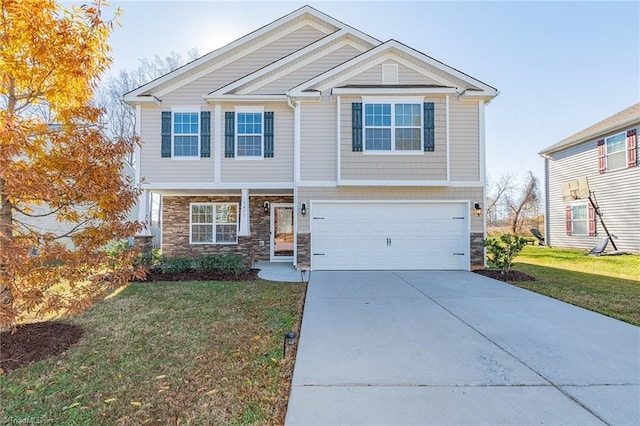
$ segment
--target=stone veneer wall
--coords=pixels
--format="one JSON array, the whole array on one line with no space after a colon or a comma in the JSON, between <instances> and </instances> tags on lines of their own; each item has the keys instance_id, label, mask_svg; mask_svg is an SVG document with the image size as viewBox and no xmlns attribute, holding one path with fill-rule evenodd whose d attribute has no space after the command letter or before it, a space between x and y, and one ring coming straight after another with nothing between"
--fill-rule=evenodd
<instances>
[{"instance_id":1,"label":"stone veneer wall","mask_svg":"<svg viewBox=\"0 0 640 426\"><path fill-rule=\"evenodd\" d=\"M153 247L153 236L149 235L135 235L134 238L134 246L138 249L140 253L152 253Z\"/></svg>"},{"instance_id":2,"label":"stone veneer wall","mask_svg":"<svg viewBox=\"0 0 640 426\"><path fill-rule=\"evenodd\" d=\"M305 233L303 234L297 234L297 260L296 264L300 267L310 267L310 233Z\"/></svg>"},{"instance_id":3,"label":"stone veneer wall","mask_svg":"<svg viewBox=\"0 0 640 426\"><path fill-rule=\"evenodd\" d=\"M484 240L484 233L471 233L470 236L470 254L471 270L480 269L484 268L484 259L485 261L483 238Z\"/></svg>"},{"instance_id":4,"label":"stone veneer wall","mask_svg":"<svg viewBox=\"0 0 640 426\"><path fill-rule=\"evenodd\" d=\"M254 261L268 261L270 257L270 212L265 214L263 206L264 202L275 203L293 203L293 197L281 196L250 196L249 203L251 237L238 237L238 244L189 244L189 203L202 202L218 203L223 202L240 204L241 196L163 196L162 205L162 254L169 256L179 256L196 257L201 254L236 253L242 255L246 260L248 265L252 265ZM259 241L264 241L264 246L260 246Z\"/></svg>"}]
</instances>

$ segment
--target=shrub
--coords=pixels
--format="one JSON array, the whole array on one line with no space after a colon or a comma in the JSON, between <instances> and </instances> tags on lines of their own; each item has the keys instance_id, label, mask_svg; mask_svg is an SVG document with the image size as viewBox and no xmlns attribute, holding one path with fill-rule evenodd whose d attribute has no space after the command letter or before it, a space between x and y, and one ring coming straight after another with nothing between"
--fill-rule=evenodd
<instances>
[{"instance_id":1,"label":"shrub","mask_svg":"<svg viewBox=\"0 0 640 426\"><path fill-rule=\"evenodd\" d=\"M138 262L137 265L150 269L155 269L160 265L162 258L161 253L159 248L155 248L150 252L145 253L141 253L138 258Z\"/></svg>"},{"instance_id":2,"label":"shrub","mask_svg":"<svg viewBox=\"0 0 640 426\"><path fill-rule=\"evenodd\" d=\"M522 237L516 236L509 234L505 234L497 238L487 238L482 241L487 250L487 260L490 266L500 269L502 273L507 274L511 267L513 260L526 244L526 239Z\"/></svg>"},{"instance_id":3,"label":"shrub","mask_svg":"<svg viewBox=\"0 0 640 426\"><path fill-rule=\"evenodd\" d=\"M107 246L104 250L107 255L111 258L115 258L124 252L133 248L133 244L127 239L120 240L114 241Z\"/></svg>"},{"instance_id":4,"label":"shrub","mask_svg":"<svg viewBox=\"0 0 640 426\"><path fill-rule=\"evenodd\" d=\"M187 272L194 269L194 263L193 259L186 257L171 257L161 256L160 261L158 267L162 272L171 273L182 273Z\"/></svg>"},{"instance_id":5,"label":"shrub","mask_svg":"<svg viewBox=\"0 0 640 426\"><path fill-rule=\"evenodd\" d=\"M198 259L198 264L200 269L214 271L226 274L230 274L239 275L245 272L247 268L241 256L232 253L216 255L210 254L201 255Z\"/></svg>"}]
</instances>

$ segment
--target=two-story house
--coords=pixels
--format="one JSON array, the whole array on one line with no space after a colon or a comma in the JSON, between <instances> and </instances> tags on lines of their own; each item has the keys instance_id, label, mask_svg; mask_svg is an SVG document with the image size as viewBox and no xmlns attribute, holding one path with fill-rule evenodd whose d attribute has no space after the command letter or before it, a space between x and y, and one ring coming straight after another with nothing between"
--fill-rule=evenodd
<instances>
[{"instance_id":1,"label":"two-story house","mask_svg":"<svg viewBox=\"0 0 640 426\"><path fill-rule=\"evenodd\" d=\"M144 144L137 154L138 175L144 179L143 190L161 194L162 252L167 255L194 256L201 253L238 252L250 262L259 260L286 261L303 269L464 269L483 265L485 162L485 107L497 94L496 89L397 41L382 42L316 10L308 5L125 95L125 101L136 108L136 130ZM142 205L141 220L149 207Z\"/></svg>"},{"instance_id":2,"label":"two-story house","mask_svg":"<svg viewBox=\"0 0 640 426\"><path fill-rule=\"evenodd\" d=\"M546 231L546 243L551 246L585 249L591 248L606 236L601 222L597 220L595 210L589 201L583 198L567 201L563 200L563 186L568 182L587 177L588 188L594 196L608 230L614 236L614 243L619 250L640 252L640 183L640 170L637 159L637 133L640 128L640 102L546 148L540 152L545 161Z\"/></svg>"}]
</instances>

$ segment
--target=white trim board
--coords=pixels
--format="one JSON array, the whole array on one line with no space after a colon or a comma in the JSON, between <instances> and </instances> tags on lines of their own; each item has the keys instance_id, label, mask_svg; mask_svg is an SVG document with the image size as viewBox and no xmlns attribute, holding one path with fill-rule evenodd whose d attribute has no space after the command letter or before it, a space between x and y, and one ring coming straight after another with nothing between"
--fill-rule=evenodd
<instances>
[{"instance_id":1,"label":"white trim board","mask_svg":"<svg viewBox=\"0 0 640 426\"><path fill-rule=\"evenodd\" d=\"M340 179L337 183L338 186L376 186L387 187L391 186L402 187L408 186L413 187L443 187L450 186L451 181L445 180L435 181L413 180L358 180Z\"/></svg>"},{"instance_id":2,"label":"white trim board","mask_svg":"<svg viewBox=\"0 0 640 426\"><path fill-rule=\"evenodd\" d=\"M293 189L294 186L293 182L226 182L222 183L206 182L159 182L155 183L151 182L141 184L143 189L156 190L207 190L244 189L242 188L253 189L272 189L276 190L281 189Z\"/></svg>"}]
</instances>

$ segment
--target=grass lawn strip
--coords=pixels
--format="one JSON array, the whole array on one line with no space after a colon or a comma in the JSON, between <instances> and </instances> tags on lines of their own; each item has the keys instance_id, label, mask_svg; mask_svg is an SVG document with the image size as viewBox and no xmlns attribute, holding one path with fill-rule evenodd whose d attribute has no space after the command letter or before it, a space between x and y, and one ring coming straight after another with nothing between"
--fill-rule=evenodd
<instances>
[{"instance_id":1,"label":"grass lawn strip","mask_svg":"<svg viewBox=\"0 0 640 426\"><path fill-rule=\"evenodd\" d=\"M298 326L306 286L257 280L246 282L135 283L116 297L103 301L84 314L68 321L86 329L86 337L64 354L0 376L0 419L34 419L61 425L94 424L117 424L130 425L166 423L209 424L261 424L282 422L284 411L282 389L292 371L293 353L282 359L282 337L287 331Z\"/></svg>"},{"instance_id":2,"label":"grass lawn strip","mask_svg":"<svg viewBox=\"0 0 640 426\"><path fill-rule=\"evenodd\" d=\"M597 312L640 326L640 256L636 255L588 257L583 251L558 249L544 247L525 247L514 263L514 269L535 277L538 281L530 282L513 282L512 284Z\"/></svg>"}]
</instances>

